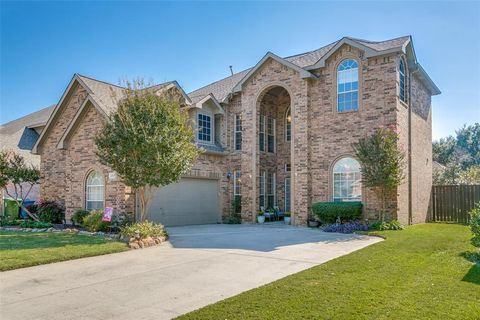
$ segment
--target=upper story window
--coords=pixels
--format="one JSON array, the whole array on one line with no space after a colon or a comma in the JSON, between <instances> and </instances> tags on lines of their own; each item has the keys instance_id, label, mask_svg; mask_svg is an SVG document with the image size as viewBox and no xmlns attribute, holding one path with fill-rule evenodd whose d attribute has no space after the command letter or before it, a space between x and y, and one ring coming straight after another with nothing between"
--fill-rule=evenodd
<instances>
[{"instance_id":1,"label":"upper story window","mask_svg":"<svg viewBox=\"0 0 480 320\"><path fill-rule=\"evenodd\" d=\"M356 61L352 59L348 59L343 61L338 67L337 72L337 111L340 112L350 111L354 111L358 110L358 65Z\"/></svg>"},{"instance_id":2,"label":"upper story window","mask_svg":"<svg viewBox=\"0 0 480 320\"><path fill-rule=\"evenodd\" d=\"M198 128L198 139L199 141L212 142L212 125L211 116L199 113L198 116L198 120L197 124Z\"/></svg>"},{"instance_id":3,"label":"upper story window","mask_svg":"<svg viewBox=\"0 0 480 320\"><path fill-rule=\"evenodd\" d=\"M235 150L241 150L242 146L242 121L241 114L237 114L236 116L235 114Z\"/></svg>"},{"instance_id":4,"label":"upper story window","mask_svg":"<svg viewBox=\"0 0 480 320\"><path fill-rule=\"evenodd\" d=\"M400 87L399 88L399 94L400 100L406 103L407 102L406 97L407 97L406 92L406 75L405 64L403 60L404 59L400 59L399 68L399 83Z\"/></svg>"},{"instance_id":5,"label":"upper story window","mask_svg":"<svg viewBox=\"0 0 480 320\"><path fill-rule=\"evenodd\" d=\"M275 130L276 132L275 125L275 119L269 117L268 119L267 117L267 151L273 153L275 152Z\"/></svg>"},{"instance_id":6,"label":"upper story window","mask_svg":"<svg viewBox=\"0 0 480 320\"><path fill-rule=\"evenodd\" d=\"M86 210L96 210L103 209L104 205L104 188L105 188L103 175L97 171L91 171L88 175L86 180L85 199L85 206Z\"/></svg>"},{"instance_id":7,"label":"upper story window","mask_svg":"<svg viewBox=\"0 0 480 320\"><path fill-rule=\"evenodd\" d=\"M285 141L287 141L287 142L291 140L291 113L290 108L289 108L286 115L285 122Z\"/></svg>"},{"instance_id":8,"label":"upper story window","mask_svg":"<svg viewBox=\"0 0 480 320\"><path fill-rule=\"evenodd\" d=\"M337 161L334 166L333 171L333 201L361 201L361 168L359 162L353 158L349 157L344 157Z\"/></svg>"},{"instance_id":9,"label":"upper story window","mask_svg":"<svg viewBox=\"0 0 480 320\"><path fill-rule=\"evenodd\" d=\"M259 149L260 151L264 151L265 149L265 117L264 115L260 115L259 120Z\"/></svg>"}]
</instances>

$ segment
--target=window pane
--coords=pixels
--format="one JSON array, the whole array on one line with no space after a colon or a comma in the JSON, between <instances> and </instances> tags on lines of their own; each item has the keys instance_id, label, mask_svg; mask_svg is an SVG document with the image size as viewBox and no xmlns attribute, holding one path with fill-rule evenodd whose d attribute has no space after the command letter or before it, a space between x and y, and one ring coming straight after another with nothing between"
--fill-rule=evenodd
<instances>
[{"instance_id":1,"label":"window pane","mask_svg":"<svg viewBox=\"0 0 480 320\"><path fill-rule=\"evenodd\" d=\"M345 157L337 161L334 166L333 173L333 195L334 201L346 201L361 200L361 169L360 165L357 160L349 157Z\"/></svg>"},{"instance_id":2,"label":"window pane","mask_svg":"<svg viewBox=\"0 0 480 320\"><path fill-rule=\"evenodd\" d=\"M198 139L202 141L211 141L211 117L206 115L200 114L198 114Z\"/></svg>"},{"instance_id":3,"label":"window pane","mask_svg":"<svg viewBox=\"0 0 480 320\"><path fill-rule=\"evenodd\" d=\"M358 110L358 66L355 60L344 60L339 66L337 73L337 110L341 111Z\"/></svg>"},{"instance_id":4,"label":"window pane","mask_svg":"<svg viewBox=\"0 0 480 320\"><path fill-rule=\"evenodd\" d=\"M86 184L85 195L86 203L85 205L87 210L94 210L103 208L104 196L104 182L103 175L97 171L93 171L89 173L89 174L86 180Z\"/></svg>"}]
</instances>

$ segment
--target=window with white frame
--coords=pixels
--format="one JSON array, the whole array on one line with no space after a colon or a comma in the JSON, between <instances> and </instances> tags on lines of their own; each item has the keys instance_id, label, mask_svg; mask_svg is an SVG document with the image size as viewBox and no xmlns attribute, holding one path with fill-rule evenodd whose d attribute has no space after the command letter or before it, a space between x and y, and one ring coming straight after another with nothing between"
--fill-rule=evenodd
<instances>
[{"instance_id":1,"label":"window with white frame","mask_svg":"<svg viewBox=\"0 0 480 320\"><path fill-rule=\"evenodd\" d=\"M285 122L285 141L287 141L287 142L291 140L291 115L290 108L289 108L286 115Z\"/></svg>"},{"instance_id":2,"label":"window with white frame","mask_svg":"<svg viewBox=\"0 0 480 320\"><path fill-rule=\"evenodd\" d=\"M268 171L267 174L266 188L267 194L267 209L269 208L273 208L276 204L276 177L274 172L273 172Z\"/></svg>"},{"instance_id":3,"label":"window with white frame","mask_svg":"<svg viewBox=\"0 0 480 320\"><path fill-rule=\"evenodd\" d=\"M260 115L259 120L259 149L260 151L264 151L265 149L265 117L264 115Z\"/></svg>"},{"instance_id":4,"label":"window with white frame","mask_svg":"<svg viewBox=\"0 0 480 320\"><path fill-rule=\"evenodd\" d=\"M259 205L260 209L262 206L265 210L265 188L266 172L264 171L262 171L260 175L259 188Z\"/></svg>"},{"instance_id":5,"label":"window with white frame","mask_svg":"<svg viewBox=\"0 0 480 320\"><path fill-rule=\"evenodd\" d=\"M286 177L284 183L285 193L284 202L284 211L288 212L291 211L291 181L290 177Z\"/></svg>"},{"instance_id":6,"label":"window with white frame","mask_svg":"<svg viewBox=\"0 0 480 320\"><path fill-rule=\"evenodd\" d=\"M268 119L267 117L267 152L275 153L275 119L269 117Z\"/></svg>"},{"instance_id":7,"label":"window with white frame","mask_svg":"<svg viewBox=\"0 0 480 320\"><path fill-rule=\"evenodd\" d=\"M285 172L291 172L291 164L285 164Z\"/></svg>"},{"instance_id":8,"label":"window with white frame","mask_svg":"<svg viewBox=\"0 0 480 320\"><path fill-rule=\"evenodd\" d=\"M198 139L199 141L212 142L212 138L213 134L211 116L199 113L198 116L198 120L197 124L198 130Z\"/></svg>"},{"instance_id":9,"label":"window with white frame","mask_svg":"<svg viewBox=\"0 0 480 320\"><path fill-rule=\"evenodd\" d=\"M399 68L399 96L400 100L406 103L407 102L406 87L406 74L405 65L403 59L400 59Z\"/></svg>"},{"instance_id":10,"label":"window with white frame","mask_svg":"<svg viewBox=\"0 0 480 320\"><path fill-rule=\"evenodd\" d=\"M85 206L86 210L96 210L103 209L104 205L104 191L105 187L103 175L97 171L91 171L88 175L86 180L85 199Z\"/></svg>"},{"instance_id":11,"label":"window with white frame","mask_svg":"<svg viewBox=\"0 0 480 320\"><path fill-rule=\"evenodd\" d=\"M360 201L362 195L361 188L362 190L361 179L361 168L359 162L353 158L349 157L345 157L338 160L333 167L333 201Z\"/></svg>"},{"instance_id":12,"label":"window with white frame","mask_svg":"<svg viewBox=\"0 0 480 320\"><path fill-rule=\"evenodd\" d=\"M235 150L241 150L242 148L242 121L241 114L236 114L235 117Z\"/></svg>"},{"instance_id":13,"label":"window with white frame","mask_svg":"<svg viewBox=\"0 0 480 320\"><path fill-rule=\"evenodd\" d=\"M341 112L358 110L358 65L356 61L352 59L348 59L343 61L338 67L337 72L337 111Z\"/></svg>"},{"instance_id":14,"label":"window with white frame","mask_svg":"<svg viewBox=\"0 0 480 320\"><path fill-rule=\"evenodd\" d=\"M241 196L241 171L237 170L239 171L234 171L234 196Z\"/></svg>"}]
</instances>

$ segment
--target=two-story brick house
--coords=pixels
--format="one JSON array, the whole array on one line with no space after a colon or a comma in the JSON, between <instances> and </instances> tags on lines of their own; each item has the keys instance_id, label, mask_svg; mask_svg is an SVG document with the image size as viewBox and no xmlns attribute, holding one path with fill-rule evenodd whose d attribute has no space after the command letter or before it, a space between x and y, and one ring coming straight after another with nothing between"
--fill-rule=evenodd
<instances>
[{"instance_id":1,"label":"two-story brick house","mask_svg":"<svg viewBox=\"0 0 480 320\"><path fill-rule=\"evenodd\" d=\"M150 211L150 219L169 225L221 222L222 216L229 216L233 197L241 195L243 221L253 223L260 207L278 206L283 210L292 212L293 224L306 224L311 204L318 201L341 201L360 200L364 203L366 217L374 217L380 207L373 193L361 185L361 170L352 153L352 143L381 127L395 128L400 133L400 146L407 154L406 180L390 198L391 212L403 223L418 223L426 220L432 181L431 126L431 96L441 93L417 61L411 37L407 36L386 41L374 42L346 37L317 50L285 58L268 53L253 67L186 94L175 81L155 86L154 90L174 92L184 108L188 110L197 127L197 144L205 150L191 172L183 177L179 183L166 186L156 191ZM111 169L100 164L96 158L93 138L123 96L125 88L75 74L32 151L41 155L41 169L44 175L41 187L41 198L55 199L65 204L68 216L77 208L92 208L113 207L118 214L132 214L135 210L135 195Z\"/></svg>"}]
</instances>

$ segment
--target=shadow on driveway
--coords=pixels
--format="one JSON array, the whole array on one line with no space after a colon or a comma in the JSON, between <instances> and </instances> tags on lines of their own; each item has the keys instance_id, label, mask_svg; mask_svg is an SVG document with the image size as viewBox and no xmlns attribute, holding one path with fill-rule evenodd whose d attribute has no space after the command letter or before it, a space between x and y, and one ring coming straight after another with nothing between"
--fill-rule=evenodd
<instances>
[{"instance_id":1,"label":"shadow on driveway","mask_svg":"<svg viewBox=\"0 0 480 320\"><path fill-rule=\"evenodd\" d=\"M276 250L282 247L292 246L304 244L329 244L346 243L371 238L366 236L350 234L329 233L316 229L279 224L249 225L229 225L199 225L193 226L171 227L167 228L170 244L175 248L193 248L216 249L235 249L268 252Z\"/></svg>"}]
</instances>

